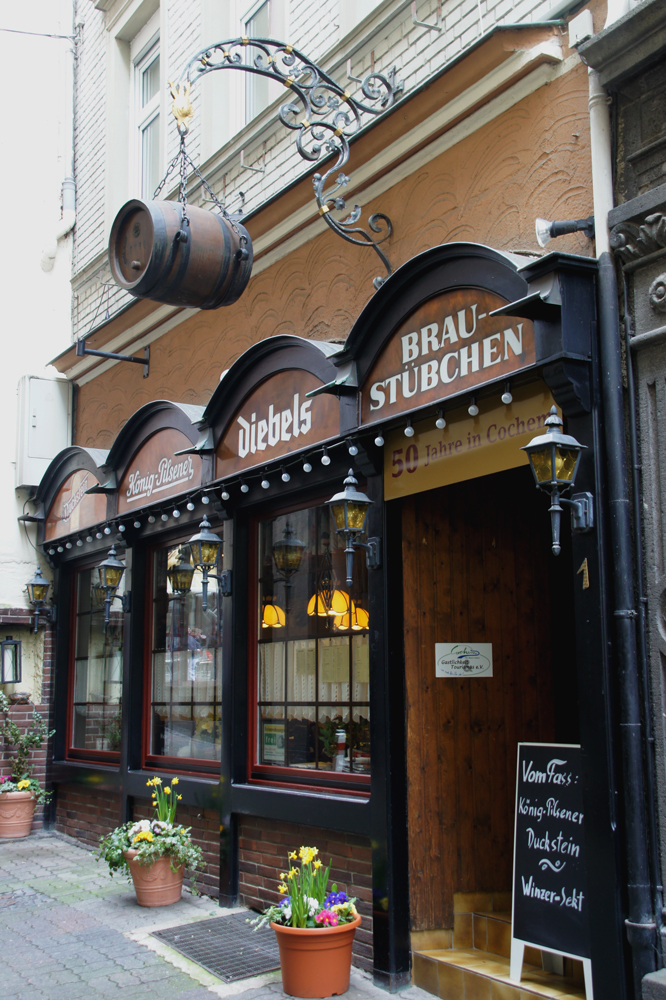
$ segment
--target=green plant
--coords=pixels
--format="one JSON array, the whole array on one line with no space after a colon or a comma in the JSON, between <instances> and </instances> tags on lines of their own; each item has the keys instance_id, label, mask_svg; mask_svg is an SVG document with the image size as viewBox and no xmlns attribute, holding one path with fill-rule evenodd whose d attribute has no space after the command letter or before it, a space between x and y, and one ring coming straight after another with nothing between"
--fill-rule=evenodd
<instances>
[{"instance_id":1,"label":"green plant","mask_svg":"<svg viewBox=\"0 0 666 1000\"><path fill-rule=\"evenodd\" d=\"M182 865L192 872L204 866L202 850L192 842L189 828L174 823L177 806L180 797L172 790L178 783L178 777L172 778L170 785L164 787L160 777L155 777L146 783L152 789L153 805L155 809L155 819L122 824L100 839L100 846L96 856L98 861L103 860L107 862L111 876L118 872L123 872L131 882L131 874L125 852L136 850L135 860L142 865L148 866L163 857L169 857L174 873Z\"/></svg>"},{"instance_id":2,"label":"green plant","mask_svg":"<svg viewBox=\"0 0 666 1000\"><path fill-rule=\"evenodd\" d=\"M32 777L33 768L29 763L29 758L32 751L40 748L45 740L49 739L54 734L56 730L49 731L40 713L33 709L33 715L29 726L24 733L10 717L11 706L4 692L0 692L0 711L4 716L4 721L0 729L0 733L6 745L15 749L15 756L10 762L11 784L16 785L24 780L28 781L39 802L47 802L52 793L43 791L36 779ZM18 790L14 787L10 789L5 781L3 790Z\"/></svg>"}]
</instances>

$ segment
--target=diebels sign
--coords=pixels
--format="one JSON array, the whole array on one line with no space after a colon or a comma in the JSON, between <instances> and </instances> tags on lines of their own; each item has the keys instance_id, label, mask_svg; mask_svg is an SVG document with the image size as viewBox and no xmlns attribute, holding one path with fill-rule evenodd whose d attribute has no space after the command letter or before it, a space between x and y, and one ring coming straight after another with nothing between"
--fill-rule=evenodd
<instances>
[{"instance_id":1,"label":"diebels sign","mask_svg":"<svg viewBox=\"0 0 666 1000\"><path fill-rule=\"evenodd\" d=\"M340 432L340 411L338 399L330 395L321 395L308 399L306 394L322 384L313 374L297 369L291 369L276 374L265 381L248 397L231 421L217 451L216 478L223 478L239 471L251 468L338 436Z\"/></svg>"},{"instance_id":2,"label":"diebels sign","mask_svg":"<svg viewBox=\"0 0 666 1000\"><path fill-rule=\"evenodd\" d=\"M139 450L130 462L121 482L118 494L118 512L122 513L153 503L189 490L201 484L201 458L196 455L175 455L177 451L189 448L193 445L184 433L172 428L155 432Z\"/></svg>"},{"instance_id":3,"label":"diebels sign","mask_svg":"<svg viewBox=\"0 0 666 1000\"><path fill-rule=\"evenodd\" d=\"M398 328L380 354L365 382L362 394L361 423L366 424L389 419L399 413L412 410L512 374L536 363L533 324L525 319L489 315L492 311L506 304L506 300L487 290L465 287L435 297L422 305Z\"/></svg>"}]
</instances>

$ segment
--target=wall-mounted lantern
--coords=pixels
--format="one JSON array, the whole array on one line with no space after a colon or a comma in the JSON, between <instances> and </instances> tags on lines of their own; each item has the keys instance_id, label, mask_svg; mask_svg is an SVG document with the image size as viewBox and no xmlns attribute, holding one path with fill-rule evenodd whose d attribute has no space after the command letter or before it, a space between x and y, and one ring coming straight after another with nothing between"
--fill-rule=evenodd
<instances>
[{"instance_id":1,"label":"wall-mounted lantern","mask_svg":"<svg viewBox=\"0 0 666 1000\"><path fill-rule=\"evenodd\" d=\"M358 483L351 468L344 482L345 489L327 501L335 523L337 532L344 536L347 544L345 549L346 563L347 586L351 587L353 583L353 558L355 548L365 548L368 568L378 568L380 564L380 555L379 538L370 538L365 543L357 540L359 535L364 531L368 510L373 501L357 489Z\"/></svg>"},{"instance_id":2,"label":"wall-mounted lantern","mask_svg":"<svg viewBox=\"0 0 666 1000\"><path fill-rule=\"evenodd\" d=\"M207 611L207 602L208 582L211 578L220 581L220 591L223 596L231 596L231 583L230 570L218 576L209 571L215 566L222 541L218 535L211 531L211 526L205 514L199 526L200 531L189 540L191 555L191 561L194 567L202 570L202 610Z\"/></svg>"},{"instance_id":3,"label":"wall-mounted lantern","mask_svg":"<svg viewBox=\"0 0 666 1000\"><path fill-rule=\"evenodd\" d=\"M194 566L183 550L186 547L181 547L179 553L178 561L167 568L166 574L171 587L174 598L183 598L190 592L194 573Z\"/></svg>"},{"instance_id":4,"label":"wall-mounted lantern","mask_svg":"<svg viewBox=\"0 0 666 1000\"><path fill-rule=\"evenodd\" d=\"M46 601L51 583L43 577L40 566L38 566L34 575L26 585L29 601L35 610L34 625L33 631L37 633L41 619L55 624L56 618L56 611L55 606L47 606Z\"/></svg>"},{"instance_id":5,"label":"wall-mounted lantern","mask_svg":"<svg viewBox=\"0 0 666 1000\"><path fill-rule=\"evenodd\" d=\"M585 532L593 528L593 496L589 493L576 494L570 500L561 496L562 491L571 489L574 485L582 451L586 446L578 442L573 436L562 433L563 422L557 413L557 409L554 405L545 423L547 432L534 438L520 450L526 450L537 487L551 495L551 507L552 551L556 556L561 552L560 529L562 509L561 503L571 508L572 531Z\"/></svg>"},{"instance_id":6,"label":"wall-mounted lantern","mask_svg":"<svg viewBox=\"0 0 666 1000\"><path fill-rule=\"evenodd\" d=\"M115 546L112 546L106 559L97 567L99 578L99 586L104 594L104 628L105 632L110 620L110 609L125 570L125 564L117 558ZM123 610L128 610L125 599L123 599Z\"/></svg>"},{"instance_id":7,"label":"wall-mounted lantern","mask_svg":"<svg viewBox=\"0 0 666 1000\"><path fill-rule=\"evenodd\" d=\"M0 643L0 683L5 684L10 684L19 683L22 679L21 656L21 641L13 639L11 635L7 635Z\"/></svg>"}]
</instances>

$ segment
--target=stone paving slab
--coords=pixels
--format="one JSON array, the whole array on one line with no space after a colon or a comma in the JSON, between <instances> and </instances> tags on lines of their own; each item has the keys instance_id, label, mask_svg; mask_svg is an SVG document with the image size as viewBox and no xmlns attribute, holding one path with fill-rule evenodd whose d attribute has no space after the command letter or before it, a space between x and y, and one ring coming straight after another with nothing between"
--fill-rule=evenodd
<instances>
[{"instance_id":1,"label":"stone paving slab","mask_svg":"<svg viewBox=\"0 0 666 1000\"><path fill-rule=\"evenodd\" d=\"M102 863L97 862L92 852L67 836L42 832L22 840L0 842L0 939L2 943L2 971L0 991L3 1000L117 1000L212 1000L212 996L233 997L237 1000L286 1000L279 971L227 984L150 935L156 930L235 912L241 908L223 908L207 897L196 897L185 891L179 903L157 910L137 906L132 888L124 879L108 877ZM350 988L344 1000L387 1000L387 993L374 985L370 976L353 968ZM432 1000L431 995L413 986L398 993L402 1000Z\"/></svg>"}]
</instances>

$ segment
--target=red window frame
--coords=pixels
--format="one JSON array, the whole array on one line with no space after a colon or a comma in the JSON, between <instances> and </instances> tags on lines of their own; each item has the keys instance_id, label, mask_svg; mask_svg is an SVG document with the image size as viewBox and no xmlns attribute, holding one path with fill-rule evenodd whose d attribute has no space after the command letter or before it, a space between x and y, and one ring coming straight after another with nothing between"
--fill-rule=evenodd
<instances>
[{"instance_id":1,"label":"red window frame","mask_svg":"<svg viewBox=\"0 0 666 1000\"><path fill-rule=\"evenodd\" d=\"M330 772L262 764L257 760L259 725L258 698L259 596L258 558L259 546L258 541L260 523L268 518L304 510L323 505L328 498L328 494L310 500L306 503L301 502L278 508L263 508L252 515L249 521L248 565L251 569L248 582L248 664L248 698L247 783L251 784L337 794L369 799L371 784L371 774L365 775L357 773Z\"/></svg>"}]
</instances>

